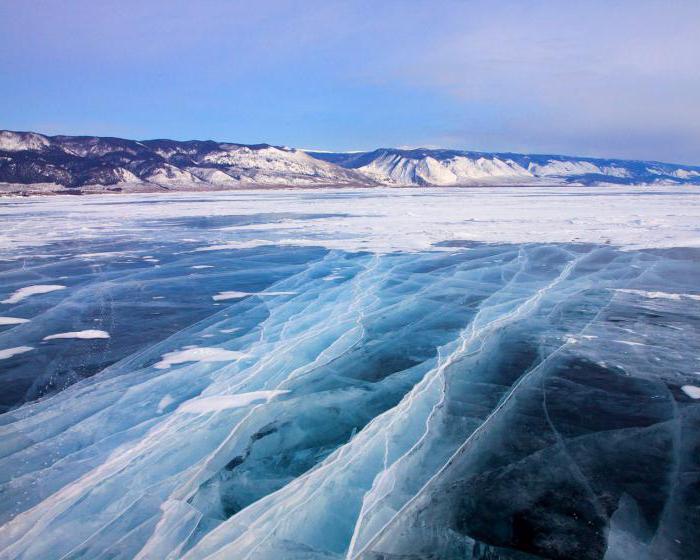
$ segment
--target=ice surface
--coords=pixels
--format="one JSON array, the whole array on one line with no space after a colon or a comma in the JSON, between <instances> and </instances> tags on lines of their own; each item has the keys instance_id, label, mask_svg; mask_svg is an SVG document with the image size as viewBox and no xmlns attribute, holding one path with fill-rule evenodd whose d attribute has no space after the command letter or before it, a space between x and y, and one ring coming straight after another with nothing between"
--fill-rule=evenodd
<instances>
[{"instance_id":1,"label":"ice surface","mask_svg":"<svg viewBox=\"0 0 700 560\"><path fill-rule=\"evenodd\" d=\"M116 202L97 195L82 196L80 205L71 197L35 197L2 204L0 214L6 227L0 234L0 250L47 245L60 240L128 236L139 230L145 223L168 225L168 239L195 239L200 242L191 250L215 253L267 245L313 245L345 250L369 250L380 252L433 249L435 244L474 241L497 243L548 242L606 243L633 248L699 246L700 194L697 187L570 187L491 187L440 189L429 188L293 191L244 191L217 193L188 193L121 195ZM106 250L82 250L82 253L100 253Z\"/></svg>"},{"instance_id":2,"label":"ice surface","mask_svg":"<svg viewBox=\"0 0 700 560\"><path fill-rule=\"evenodd\" d=\"M513 560L545 558L594 560L695 558L699 547L700 451L700 305L697 194L653 191L620 195L605 191L496 190L468 191L391 195L377 191L81 198L77 203L43 199L0 203L9 225L3 230L2 298L24 287L61 281L68 289L33 296L4 306L7 316L32 319L0 330L0 348L32 351L3 357L0 391L6 412L0 416L0 559L294 559L459 558ZM98 330L111 337L41 342L50 335ZM29 212L42 214L49 237L31 236ZM216 302L213 298L227 291L246 295ZM198 248L232 244L226 249L199 252Z\"/></svg>"}]
</instances>

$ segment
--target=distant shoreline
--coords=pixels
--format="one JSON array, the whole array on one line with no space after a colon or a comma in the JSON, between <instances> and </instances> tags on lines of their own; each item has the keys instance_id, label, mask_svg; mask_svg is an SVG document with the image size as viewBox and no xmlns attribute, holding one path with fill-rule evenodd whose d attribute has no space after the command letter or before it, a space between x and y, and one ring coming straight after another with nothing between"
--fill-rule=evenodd
<instances>
[{"instance_id":1,"label":"distant shoreline","mask_svg":"<svg viewBox=\"0 0 700 560\"><path fill-rule=\"evenodd\" d=\"M195 193L215 193L257 191L299 191L342 190L346 191L359 190L423 190L432 189L439 190L505 188L529 189L544 188L612 188L675 188L682 190L700 186L691 184L593 184L557 183L527 184L476 184L454 185L381 185L372 186L360 184L354 185L321 184L307 185L265 185L253 184L231 188L224 188L214 185L203 189L201 184L183 185L174 188L155 185L145 185L141 184L120 186L90 185L72 188L54 184L37 183L31 184L18 184L0 183L0 198L17 198L41 196L63 196L114 195Z\"/></svg>"}]
</instances>

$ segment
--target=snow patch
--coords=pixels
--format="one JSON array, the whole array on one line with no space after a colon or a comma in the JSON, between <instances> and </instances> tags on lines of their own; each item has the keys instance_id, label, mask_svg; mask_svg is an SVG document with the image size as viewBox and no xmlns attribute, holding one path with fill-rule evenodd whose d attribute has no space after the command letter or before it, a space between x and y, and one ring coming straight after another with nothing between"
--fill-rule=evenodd
<instances>
[{"instance_id":1,"label":"snow patch","mask_svg":"<svg viewBox=\"0 0 700 560\"><path fill-rule=\"evenodd\" d=\"M174 402L175 402L175 399L169 394L167 394L162 397L157 406L157 412L160 414L169 406Z\"/></svg>"},{"instance_id":2,"label":"snow patch","mask_svg":"<svg viewBox=\"0 0 700 560\"><path fill-rule=\"evenodd\" d=\"M0 360L10 358L16 355L24 353L33 350L33 347L27 346L18 346L20 347L9 348L0 350Z\"/></svg>"},{"instance_id":3,"label":"snow patch","mask_svg":"<svg viewBox=\"0 0 700 560\"><path fill-rule=\"evenodd\" d=\"M9 325L14 325L26 323L30 321L29 319L13 317L9 317L5 316L6 317L0 317L0 326Z\"/></svg>"},{"instance_id":4,"label":"snow patch","mask_svg":"<svg viewBox=\"0 0 700 560\"><path fill-rule=\"evenodd\" d=\"M681 387L681 388L684 393L693 399L700 399L700 387L691 385L685 385Z\"/></svg>"},{"instance_id":5,"label":"snow patch","mask_svg":"<svg viewBox=\"0 0 700 560\"><path fill-rule=\"evenodd\" d=\"M279 395L289 393L287 390L270 390L266 391L256 391L232 395L204 397L193 399L181 405L176 412L189 413L205 413L218 411L246 406L250 404L266 402Z\"/></svg>"},{"instance_id":6,"label":"snow patch","mask_svg":"<svg viewBox=\"0 0 700 560\"><path fill-rule=\"evenodd\" d=\"M55 284L57 285L34 285L25 287L15 291L10 297L4 300L0 301L0 303L11 304L17 303L33 295L43 294L59 290L65 289L67 286Z\"/></svg>"},{"instance_id":7,"label":"snow patch","mask_svg":"<svg viewBox=\"0 0 700 560\"><path fill-rule=\"evenodd\" d=\"M282 291L278 292L253 292L231 291L224 291L211 297L216 301L221 301L233 299L238 299L249 296L253 295L261 297L268 296L293 295L297 292Z\"/></svg>"},{"instance_id":8,"label":"snow patch","mask_svg":"<svg viewBox=\"0 0 700 560\"><path fill-rule=\"evenodd\" d=\"M85 253L74 255L78 258L92 259L99 258L104 258L121 256L122 257L130 256L132 254L128 252L117 251L112 252L105 252Z\"/></svg>"},{"instance_id":9,"label":"snow patch","mask_svg":"<svg viewBox=\"0 0 700 560\"><path fill-rule=\"evenodd\" d=\"M627 293L637 295L651 299L658 299L681 300L681 298L686 298L700 301L700 295L688 294L681 294L658 291L650 291L630 289L618 289L617 292Z\"/></svg>"},{"instance_id":10,"label":"snow patch","mask_svg":"<svg viewBox=\"0 0 700 560\"><path fill-rule=\"evenodd\" d=\"M236 249L253 248L266 245L270 245L271 241L261 240L248 240L246 241L233 241L221 244L205 246L194 249L194 252L201 252Z\"/></svg>"},{"instance_id":11,"label":"snow patch","mask_svg":"<svg viewBox=\"0 0 700 560\"><path fill-rule=\"evenodd\" d=\"M88 330L59 333L44 337L43 340L66 339L106 339L110 338L110 334L104 330L88 329Z\"/></svg>"},{"instance_id":12,"label":"snow patch","mask_svg":"<svg viewBox=\"0 0 700 560\"><path fill-rule=\"evenodd\" d=\"M225 362L237 360L247 356L241 352L228 350L214 347L197 347L195 346L186 348L182 350L170 352L163 355L160 361L153 366L157 369L166 369L174 365L190 362Z\"/></svg>"},{"instance_id":13,"label":"snow patch","mask_svg":"<svg viewBox=\"0 0 700 560\"><path fill-rule=\"evenodd\" d=\"M50 145L49 139L39 134L33 133L17 133L9 131L0 131L0 151L8 151L39 150Z\"/></svg>"}]
</instances>

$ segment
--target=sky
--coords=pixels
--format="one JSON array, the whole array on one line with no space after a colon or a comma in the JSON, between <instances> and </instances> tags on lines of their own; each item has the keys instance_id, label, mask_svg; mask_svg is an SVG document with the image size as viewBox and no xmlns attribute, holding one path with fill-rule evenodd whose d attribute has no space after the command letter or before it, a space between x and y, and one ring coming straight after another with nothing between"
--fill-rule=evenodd
<instances>
[{"instance_id":1,"label":"sky","mask_svg":"<svg viewBox=\"0 0 700 560\"><path fill-rule=\"evenodd\" d=\"M409 146L629 158L700 164L700 0L588 0L584 2L544 0L346 0L187 1L181 0L1 0L0 5L0 128L56 134L106 135L133 138L211 139L244 143L263 143L339 151Z\"/></svg>"}]
</instances>

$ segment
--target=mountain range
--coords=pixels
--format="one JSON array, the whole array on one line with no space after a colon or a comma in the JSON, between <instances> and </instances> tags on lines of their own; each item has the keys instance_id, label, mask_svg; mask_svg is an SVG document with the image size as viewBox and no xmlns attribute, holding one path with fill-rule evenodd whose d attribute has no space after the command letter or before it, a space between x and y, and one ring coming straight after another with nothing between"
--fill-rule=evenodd
<instances>
[{"instance_id":1,"label":"mountain range","mask_svg":"<svg viewBox=\"0 0 700 560\"><path fill-rule=\"evenodd\" d=\"M45 193L134 192L179 190L224 190L241 188L288 187L463 186L534 185L700 185L700 167L657 162L550 155L533 155L436 149L380 149L364 152L339 153L304 150L266 144L249 145L211 141L137 140L91 136L49 136L33 132L17 132L2 130L0 134L0 193Z\"/></svg>"}]
</instances>

